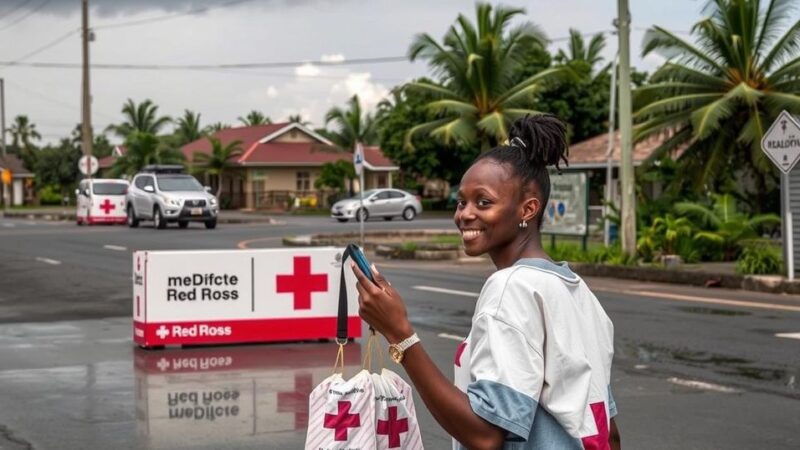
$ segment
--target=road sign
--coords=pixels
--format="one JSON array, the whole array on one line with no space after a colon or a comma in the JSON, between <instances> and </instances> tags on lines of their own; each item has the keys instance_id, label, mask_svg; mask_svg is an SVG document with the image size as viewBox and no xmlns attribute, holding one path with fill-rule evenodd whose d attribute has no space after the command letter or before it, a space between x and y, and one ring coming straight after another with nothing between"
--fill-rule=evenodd
<instances>
[{"instance_id":1,"label":"road sign","mask_svg":"<svg viewBox=\"0 0 800 450\"><path fill-rule=\"evenodd\" d=\"M788 174L793 168L800 158L800 123L790 114L784 110L778 116L762 139L762 150L783 173Z\"/></svg>"},{"instance_id":2,"label":"road sign","mask_svg":"<svg viewBox=\"0 0 800 450\"><path fill-rule=\"evenodd\" d=\"M222 344L255 342L309 340L335 337L343 249L325 247L319 248L221 251L138 251L133 253L133 299L134 342L143 347L195 344ZM350 337L361 337L354 273L347 266L344 271L348 294L348 325Z\"/></svg>"},{"instance_id":3,"label":"road sign","mask_svg":"<svg viewBox=\"0 0 800 450\"><path fill-rule=\"evenodd\" d=\"M8 169L4 169L2 172L2 183L7 186L11 184L12 180L12 172Z\"/></svg>"},{"instance_id":4,"label":"road sign","mask_svg":"<svg viewBox=\"0 0 800 450\"><path fill-rule=\"evenodd\" d=\"M80 159L78 163L78 167L81 173L85 175L92 175L96 173L99 167L99 163L97 157L84 155Z\"/></svg>"},{"instance_id":5,"label":"road sign","mask_svg":"<svg viewBox=\"0 0 800 450\"><path fill-rule=\"evenodd\" d=\"M363 172L364 158L363 147L361 143L357 143L355 149L353 158L353 162L356 174L360 176Z\"/></svg>"}]
</instances>

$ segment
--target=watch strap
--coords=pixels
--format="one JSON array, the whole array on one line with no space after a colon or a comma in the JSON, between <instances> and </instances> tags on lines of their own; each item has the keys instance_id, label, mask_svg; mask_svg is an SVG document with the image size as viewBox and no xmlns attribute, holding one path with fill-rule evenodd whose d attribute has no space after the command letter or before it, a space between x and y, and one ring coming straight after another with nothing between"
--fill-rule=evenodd
<instances>
[{"instance_id":1,"label":"watch strap","mask_svg":"<svg viewBox=\"0 0 800 450\"><path fill-rule=\"evenodd\" d=\"M395 345L395 346L399 351L403 352L409 348L413 345L421 341L420 340L416 332L413 335L409 337Z\"/></svg>"}]
</instances>

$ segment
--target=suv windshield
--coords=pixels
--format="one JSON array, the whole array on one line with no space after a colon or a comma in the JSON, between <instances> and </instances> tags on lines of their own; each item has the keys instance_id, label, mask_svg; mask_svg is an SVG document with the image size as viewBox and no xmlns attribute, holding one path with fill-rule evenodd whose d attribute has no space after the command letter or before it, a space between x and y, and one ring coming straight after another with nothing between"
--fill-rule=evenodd
<instances>
[{"instance_id":1,"label":"suv windshield","mask_svg":"<svg viewBox=\"0 0 800 450\"><path fill-rule=\"evenodd\" d=\"M168 192L171 191L203 191L204 189L202 185L193 177L188 175L182 176L158 176L157 178L158 188L162 191Z\"/></svg>"},{"instance_id":2,"label":"suv windshield","mask_svg":"<svg viewBox=\"0 0 800 450\"><path fill-rule=\"evenodd\" d=\"M122 183L104 183L93 183L92 185L93 193L96 195L125 195L127 190L127 185Z\"/></svg>"}]
</instances>

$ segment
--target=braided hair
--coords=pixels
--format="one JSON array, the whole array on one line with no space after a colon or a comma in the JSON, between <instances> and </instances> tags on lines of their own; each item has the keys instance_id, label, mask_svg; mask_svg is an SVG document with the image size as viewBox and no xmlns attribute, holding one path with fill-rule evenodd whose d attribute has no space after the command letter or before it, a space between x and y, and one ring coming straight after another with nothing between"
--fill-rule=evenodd
<instances>
[{"instance_id":1,"label":"braided hair","mask_svg":"<svg viewBox=\"0 0 800 450\"><path fill-rule=\"evenodd\" d=\"M485 159L489 159L499 163L507 164L511 169L513 174L522 181L522 186L526 186L534 181L542 193L542 204L546 205L549 199L550 187L550 179L547 167L554 165L560 174L559 164L562 159L568 167L568 161L566 157L568 150L565 133L565 124L557 116L550 114L530 115L515 120L510 130L508 145L502 145L494 148L478 156L475 162ZM544 215L544 207L539 213L537 229L541 227Z\"/></svg>"}]
</instances>

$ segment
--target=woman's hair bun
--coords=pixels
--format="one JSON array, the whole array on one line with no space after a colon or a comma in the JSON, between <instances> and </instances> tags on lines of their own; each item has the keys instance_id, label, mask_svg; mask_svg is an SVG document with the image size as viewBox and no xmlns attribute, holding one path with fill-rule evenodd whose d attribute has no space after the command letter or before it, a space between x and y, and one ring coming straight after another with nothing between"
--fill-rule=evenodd
<instances>
[{"instance_id":1,"label":"woman's hair bun","mask_svg":"<svg viewBox=\"0 0 800 450\"><path fill-rule=\"evenodd\" d=\"M528 115L514 121L509 134L509 144L522 149L532 164L539 166L546 166L555 165L558 170L561 159L568 165L568 161L566 157L568 150L566 139L566 126L557 116L550 114L540 114L538 115Z\"/></svg>"}]
</instances>

